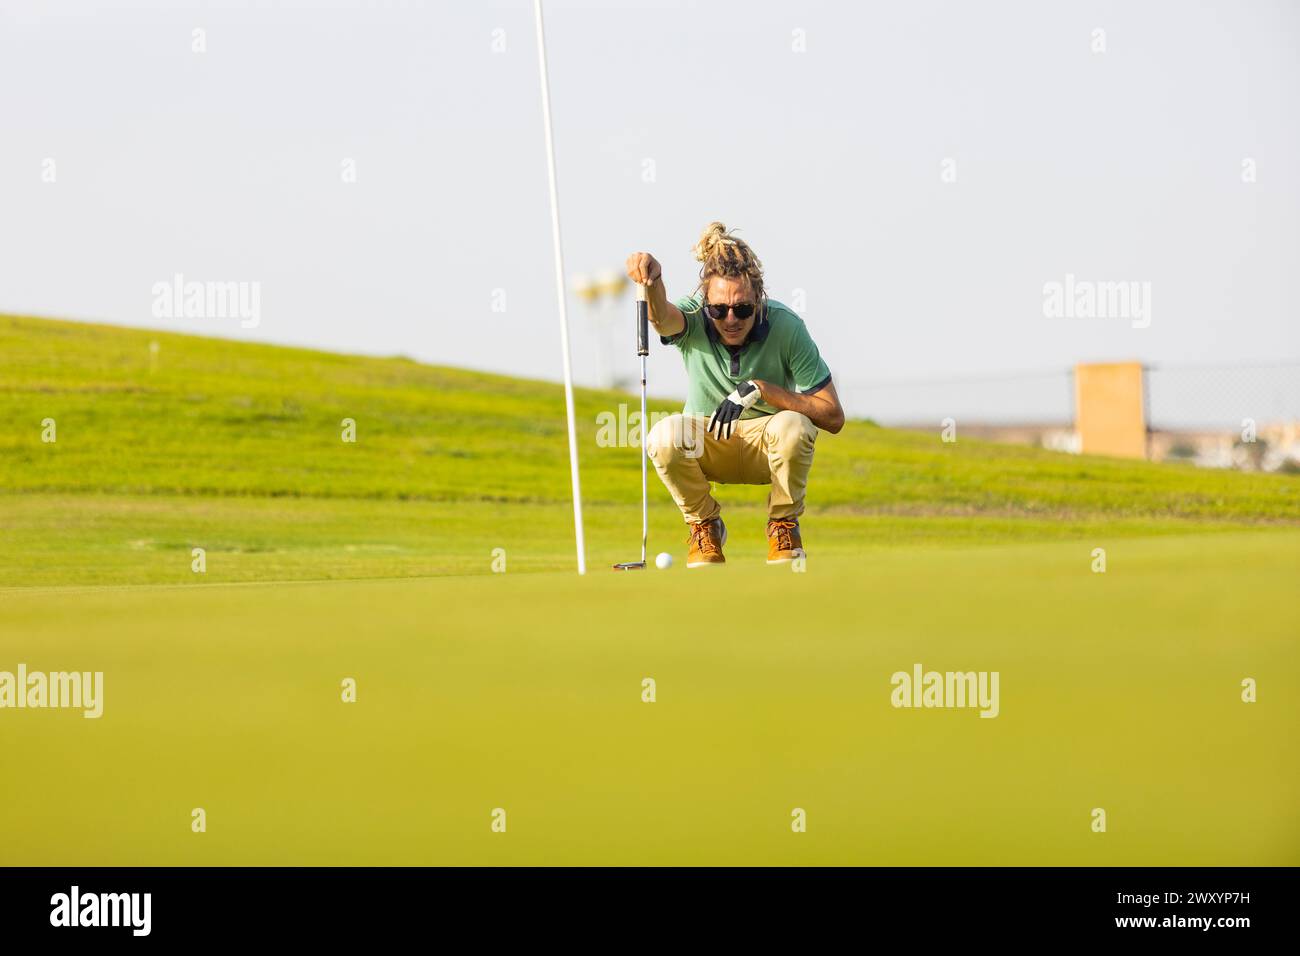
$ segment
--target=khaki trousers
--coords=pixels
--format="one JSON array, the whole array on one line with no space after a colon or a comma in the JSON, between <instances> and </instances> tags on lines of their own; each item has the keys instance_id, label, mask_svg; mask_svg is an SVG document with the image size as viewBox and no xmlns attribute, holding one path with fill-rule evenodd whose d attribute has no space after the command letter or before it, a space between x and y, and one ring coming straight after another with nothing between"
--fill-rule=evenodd
<instances>
[{"instance_id":1,"label":"khaki trousers","mask_svg":"<svg viewBox=\"0 0 1300 956\"><path fill-rule=\"evenodd\" d=\"M803 512L806 487L818 428L803 414L784 409L772 415L736 421L730 438L721 441L707 431L707 417L676 414L658 422L646 437L646 451L688 523L711 520L720 514L720 505L710 492L710 482L733 484L771 484L767 510L771 519L797 518Z\"/></svg>"}]
</instances>

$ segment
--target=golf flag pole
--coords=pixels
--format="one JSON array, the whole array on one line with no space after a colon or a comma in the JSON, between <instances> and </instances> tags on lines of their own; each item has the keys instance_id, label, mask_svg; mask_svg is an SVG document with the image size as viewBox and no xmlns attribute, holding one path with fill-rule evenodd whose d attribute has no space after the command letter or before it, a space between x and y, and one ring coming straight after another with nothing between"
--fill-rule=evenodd
<instances>
[{"instance_id":1,"label":"golf flag pole","mask_svg":"<svg viewBox=\"0 0 1300 956\"><path fill-rule=\"evenodd\" d=\"M580 575L585 574L585 550L570 351L556 171L543 21L542 0L534 0L543 116L548 165L552 227L564 378L577 561L577 570Z\"/></svg>"}]
</instances>

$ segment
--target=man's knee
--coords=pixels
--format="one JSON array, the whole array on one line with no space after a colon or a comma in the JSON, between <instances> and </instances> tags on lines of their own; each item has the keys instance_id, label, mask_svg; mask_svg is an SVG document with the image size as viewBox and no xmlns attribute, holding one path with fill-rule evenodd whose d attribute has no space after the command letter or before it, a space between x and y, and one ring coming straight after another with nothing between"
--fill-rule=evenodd
<instances>
[{"instance_id":1,"label":"man's knee","mask_svg":"<svg viewBox=\"0 0 1300 956\"><path fill-rule=\"evenodd\" d=\"M646 436L646 453L657 464L664 465L683 458L698 458L702 449L702 437L696 420L677 413L662 418L650 429Z\"/></svg>"},{"instance_id":2,"label":"man's knee","mask_svg":"<svg viewBox=\"0 0 1300 956\"><path fill-rule=\"evenodd\" d=\"M765 443L770 451L787 458L793 458L812 452L817 434L817 428L808 417L800 413L783 409L775 414L765 430Z\"/></svg>"}]
</instances>

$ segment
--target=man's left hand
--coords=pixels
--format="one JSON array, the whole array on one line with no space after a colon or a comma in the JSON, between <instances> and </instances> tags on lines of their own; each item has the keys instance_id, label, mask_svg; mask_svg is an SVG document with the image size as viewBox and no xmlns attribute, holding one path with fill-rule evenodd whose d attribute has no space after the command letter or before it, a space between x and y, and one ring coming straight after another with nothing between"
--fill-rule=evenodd
<instances>
[{"instance_id":1,"label":"man's left hand","mask_svg":"<svg viewBox=\"0 0 1300 956\"><path fill-rule=\"evenodd\" d=\"M730 439L735 421L739 419L742 413L755 405L761 398L761 393L756 381L750 380L741 384L723 400L708 421L707 430L716 434L719 440Z\"/></svg>"}]
</instances>

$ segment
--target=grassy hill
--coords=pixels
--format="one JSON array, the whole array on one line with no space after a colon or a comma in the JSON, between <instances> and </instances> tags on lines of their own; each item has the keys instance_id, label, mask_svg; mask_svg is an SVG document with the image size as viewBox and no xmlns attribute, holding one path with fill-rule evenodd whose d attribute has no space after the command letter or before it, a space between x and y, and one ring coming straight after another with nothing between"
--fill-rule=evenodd
<instances>
[{"instance_id":1,"label":"grassy hill","mask_svg":"<svg viewBox=\"0 0 1300 956\"><path fill-rule=\"evenodd\" d=\"M210 581L361 577L487 572L492 548L505 547L512 571L571 567L572 551L563 395L558 385L420 364L403 358L367 358L79 323L0 315L0 519L9 541L0 559L0 585L91 583L192 583L190 548L207 548ZM939 438L853 422L839 436L820 436L805 527L811 555L906 542L969 543L1096 535L1128 535L1300 523L1296 477L1215 472L1175 466L1082 457L967 440L945 445ZM583 486L590 526L589 554L593 565L628 558L638 549L638 455L632 447L599 447L597 415L636 401L624 394L579 389L577 399ZM763 488L727 488L722 496L734 547L761 550ZM683 529L666 491L654 483L652 533L654 550L682 551ZM356 443L340 440L345 417L356 421ZM58 441L42 442L43 420L55 419ZM655 401L651 410L673 411L676 403ZM676 361L666 352L651 362Z\"/></svg>"}]
</instances>

